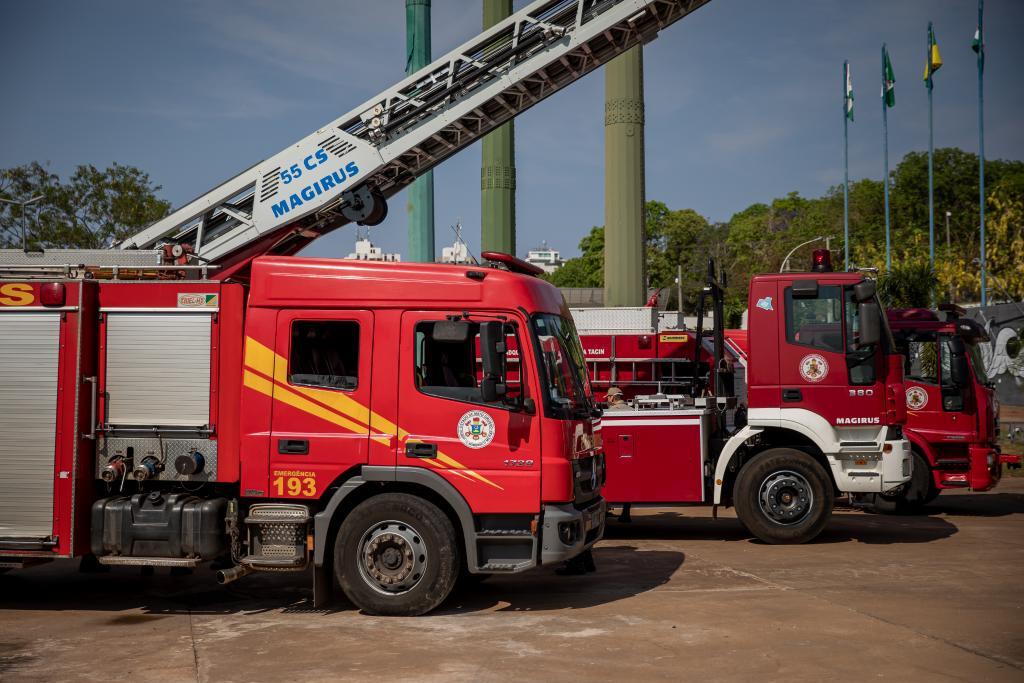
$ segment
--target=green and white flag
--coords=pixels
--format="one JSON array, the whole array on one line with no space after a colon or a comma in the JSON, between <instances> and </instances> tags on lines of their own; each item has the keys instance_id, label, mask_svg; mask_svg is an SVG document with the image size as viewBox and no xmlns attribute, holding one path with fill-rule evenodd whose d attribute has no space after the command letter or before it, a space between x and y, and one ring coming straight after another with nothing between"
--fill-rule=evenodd
<instances>
[{"instance_id":1,"label":"green and white flag","mask_svg":"<svg viewBox=\"0 0 1024 683\"><path fill-rule=\"evenodd\" d=\"M846 73L845 84L844 105L847 118L852 121L854 120L854 113L853 109L854 101L854 94L852 86L851 74L848 62L845 66Z\"/></svg>"},{"instance_id":2,"label":"green and white flag","mask_svg":"<svg viewBox=\"0 0 1024 683\"><path fill-rule=\"evenodd\" d=\"M976 52L979 66L979 68L983 70L985 61L983 35L983 28L981 24L981 17L979 12L979 24L972 40L972 50Z\"/></svg>"},{"instance_id":3,"label":"green and white flag","mask_svg":"<svg viewBox=\"0 0 1024 683\"><path fill-rule=\"evenodd\" d=\"M895 79L893 70L888 51L884 50L883 55L884 55L883 78L882 96L885 102L886 106L892 108L895 104L895 89L894 91Z\"/></svg>"}]
</instances>

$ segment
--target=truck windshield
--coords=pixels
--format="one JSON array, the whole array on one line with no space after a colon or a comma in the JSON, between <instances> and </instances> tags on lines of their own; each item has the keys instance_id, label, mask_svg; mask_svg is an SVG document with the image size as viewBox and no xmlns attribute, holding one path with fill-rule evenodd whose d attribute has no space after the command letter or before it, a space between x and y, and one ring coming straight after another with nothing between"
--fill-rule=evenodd
<instances>
[{"instance_id":1,"label":"truck windshield","mask_svg":"<svg viewBox=\"0 0 1024 683\"><path fill-rule=\"evenodd\" d=\"M972 369L978 382L983 385L987 385L989 382L985 368L984 360L978 344L969 342L965 344Z\"/></svg>"},{"instance_id":2,"label":"truck windshield","mask_svg":"<svg viewBox=\"0 0 1024 683\"><path fill-rule=\"evenodd\" d=\"M586 417L593 406L592 394L586 373L584 356L574 324L570 321L554 314L538 314L533 317L533 328L540 357L542 381L545 385L545 405L552 417L566 418Z\"/></svg>"}]
</instances>

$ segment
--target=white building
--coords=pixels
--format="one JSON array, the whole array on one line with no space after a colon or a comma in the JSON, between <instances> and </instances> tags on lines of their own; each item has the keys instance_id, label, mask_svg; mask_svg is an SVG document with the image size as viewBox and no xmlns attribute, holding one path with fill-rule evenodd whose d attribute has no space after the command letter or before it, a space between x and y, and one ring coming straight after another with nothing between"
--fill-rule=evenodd
<instances>
[{"instance_id":1,"label":"white building","mask_svg":"<svg viewBox=\"0 0 1024 683\"><path fill-rule=\"evenodd\" d=\"M382 248L374 246L368 237L360 237L356 239L355 247L355 251L344 258L350 260L375 261L400 262L401 258L400 253L385 253Z\"/></svg>"},{"instance_id":2,"label":"white building","mask_svg":"<svg viewBox=\"0 0 1024 683\"><path fill-rule=\"evenodd\" d=\"M442 248L441 262L453 264L470 264L474 262L470 255L466 243L460 239L456 239L456 241L450 246Z\"/></svg>"},{"instance_id":3,"label":"white building","mask_svg":"<svg viewBox=\"0 0 1024 683\"><path fill-rule=\"evenodd\" d=\"M455 241L451 246L442 248L441 263L458 264L473 264L477 262L475 258L470 252L468 246L462 237L462 222L458 222L451 228L455 234Z\"/></svg>"},{"instance_id":4,"label":"white building","mask_svg":"<svg viewBox=\"0 0 1024 683\"><path fill-rule=\"evenodd\" d=\"M526 258L526 261L541 268L548 273L554 272L564 264L564 260L561 259L559 251L548 247L547 242L543 241L541 246L529 251Z\"/></svg>"}]
</instances>

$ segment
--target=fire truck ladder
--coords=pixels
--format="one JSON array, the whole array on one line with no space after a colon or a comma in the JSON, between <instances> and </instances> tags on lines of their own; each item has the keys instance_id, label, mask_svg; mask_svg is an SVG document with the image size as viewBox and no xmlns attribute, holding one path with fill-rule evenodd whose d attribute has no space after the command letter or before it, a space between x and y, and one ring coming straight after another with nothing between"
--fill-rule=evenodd
<instances>
[{"instance_id":1,"label":"fire truck ladder","mask_svg":"<svg viewBox=\"0 0 1024 683\"><path fill-rule=\"evenodd\" d=\"M170 245L176 256L223 265L222 277L230 274L256 256L267 253L292 254L316 238L351 221L367 225L378 224L386 215L386 200L428 170L553 93L585 75L632 46L652 41L662 30L710 0L538 0L322 128L190 202L118 246L122 249L155 249Z\"/></svg>"}]
</instances>

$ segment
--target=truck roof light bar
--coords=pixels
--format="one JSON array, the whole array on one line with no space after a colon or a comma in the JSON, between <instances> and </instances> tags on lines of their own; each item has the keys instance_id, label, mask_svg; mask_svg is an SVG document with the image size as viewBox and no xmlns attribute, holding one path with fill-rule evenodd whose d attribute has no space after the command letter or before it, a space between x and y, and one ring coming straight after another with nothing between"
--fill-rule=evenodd
<instances>
[{"instance_id":1,"label":"truck roof light bar","mask_svg":"<svg viewBox=\"0 0 1024 683\"><path fill-rule=\"evenodd\" d=\"M522 274L537 276L542 275L545 271L541 268L512 255L500 252L486 251L480 255L485 260L500 264L510 271Z\"/></svg>"}]
</instances>

